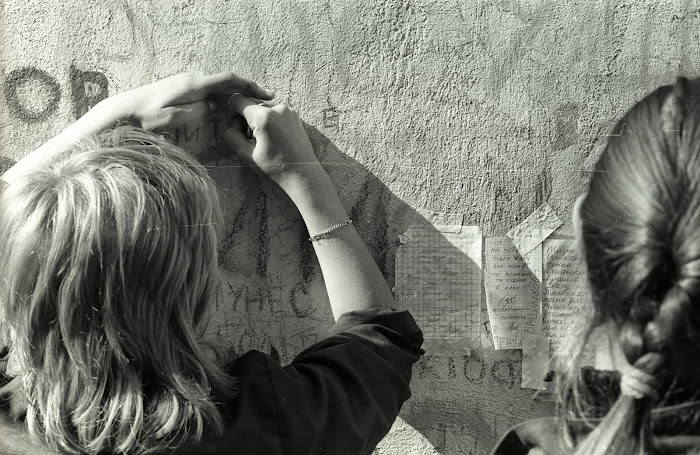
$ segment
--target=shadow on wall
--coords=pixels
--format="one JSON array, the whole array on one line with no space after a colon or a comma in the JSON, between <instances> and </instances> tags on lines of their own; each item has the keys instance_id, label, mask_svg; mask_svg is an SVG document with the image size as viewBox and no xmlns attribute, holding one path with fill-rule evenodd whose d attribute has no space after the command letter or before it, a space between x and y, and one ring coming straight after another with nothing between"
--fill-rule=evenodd
<instances>
[{"instance_id":1,"label":"shadow on wall","mask_svg":"<svg viewBox=\"0 0 700 455\"><path fill-rule=\"evenodd\" d=\"M176 142L195 150L205 150L197 155L219 187L225 218L220 246L221 289L216 297L207 336L233 347L239 353L254 349L269 353L285 364L305 348L323 338L333 322L317 260L298 211L280 189L240 163L220 140L223 125L220 120L209 120L201 125L179 129L174 135ZM517 358L507 352L494 358L475 353L471 356L451 358L424 358L416 366L412 385L413 397L404 405L400 430L388 437L388 453L407 453L419 447L406 441L421 441L422 448L429 444L439 453L450 453L454 440L461 440L460 446L484 448L497 436L488 416L472 405L482 385L488 387L488 374L497 376L505 389L514 388ZM342 152L316 128L305 125L317 155L338 189L341 198L360 235L365 241L390 285L394 284L395 255L400 244L398 237L408 229L418 214L361 164ZM460 258L463 254L457 247L441 251L444 258ZM3 172L14 162L4 157L0 162ZM483 433L481 439L471 436L474 432Z\"/></svg>"},{"instance_id":2,"label":"shadow on wall","mask_svg":"<svg viewBox=\"0 0 700 455\"><path fill-rule=\"evenodd\" d=\"M283 362L289 362L299 352L323 337L333 322L319 266L302 219L289 198L275 185L239 161L225 144L215 143L202 148L207 151L198 156L219 186L225 220L219 248L222 279L221 291L215 302L209 333L219 341L233 345L237 353L255 349L271 353ZM378 178L359 163L342 152L314 127L304 124L316 154L329 174L350 217L391 286L393 286L395 253L400 243L398 238L412 221L414 213L410 207L394 195ZM176 132L176 136L190 145L184 134ZM209 133L224 126L206 127Z\"/></svg>"},{"instance_id":3,"label":"shadow on wall","mask_svg":"<svg viewBox=\"0 0 700 455\"><path fill-rule=\"evenodd\" d=\"M324 337L332 319L319 267L301 217L291 202L279 188L240 163L223 144L213 144L200 157L221 189L226 221L220 248L220 266L223 277L222 290L215 305L208 333L220 342L231 345L240 353L254 349L272 354L284 365L305 348ZM519 388L519 356L511 351L492 358L476 352L472 356L422 359L414 370L412 399L404 406L400 428L391 434L380 446L378 453L404 453L412 448L410 441L414 441L423 453L428 442L439 453L450 453L450 438L463 439L459 444L474 449L492 444L498 431L487 413L483 413L473 405L480 386L488 387L491 375L496 378L504 389ZM316 154L333 181L354 224L391 286L395 280L395 256L400 245L399 236L408 230L418 213L397 196L368 169L341 151L315 127L305 124ZM434 258L454 262L462 261L468 265L473 262L457 247L446 244ZM430 235L443 235L434 228ZM417 273L410 280L424 279ZM449 288L442 297L450 298ZM495 387L494 393L505 392ZM433 296L425 295L426 303Z\"/></svg>"},{"instance_id":4,"label":"shadow on wall","mask_svg":"<svg viewBox=\"0 0 700 455\"><path fill-rule=\"evenodd\" d=\"M521 353L514 350L495 351L487 349L477 349L469 356L439 357L424 357L414 366L412 382L412 397L403 407L396 429L381 443L377 453L427 454L433 452L425 446L430 445L434 453L449 454L454 453L477 454L488 453L503 432L519 420L517 413L506 410L499 415L488 403L496 403L508 394L515 394L530 406L546 409L548 405L531 401L532 391L520 389ZM395 194L369 170L340 150L316 128L306 125L317 155L334 182L359 231L391 286L395 283L395 258L400 244L399 235L404 234L416 219L423 221L422 216ZM477 266L461 249L447 241L440 241L437 251L418 250L421 257L413 262L421 266L407 279L419 281L412 288L426 290L414 302L412 311L419 322L427 321L423 328L428 336L432 327L434 336L439 336L441 330L452 334L461 323L441 314L431 313L428 307L438 298L461 302L464 298L465 289L460 289L456 282L468 281L468 276L481 276ZM446 238L433 225L420 222L425 238ZM321 290L322 296L308 295L322 305L326 305L325 291ZM482 284L480 279L470 284L481 294ZM310 254L311 268L318 270L315 256ZM430 264L422 253L432 253L427 259L441 262ZM462 308L468 308L469 302L463 301Z\"/></svg>"}]
</instances>

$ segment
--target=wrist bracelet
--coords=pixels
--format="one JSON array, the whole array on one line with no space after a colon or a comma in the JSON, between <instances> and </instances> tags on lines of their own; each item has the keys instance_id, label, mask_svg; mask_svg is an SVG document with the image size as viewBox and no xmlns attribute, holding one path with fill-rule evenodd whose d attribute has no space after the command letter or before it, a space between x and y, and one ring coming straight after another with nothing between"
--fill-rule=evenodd
<instances>
[{"instance_id":1,"label":"wrist bracelet","mask_svg":"<svg viewBox=\"0 0 700 455\"><path fill-rule=\"evenodd\" d=\"M348 220L333 226L319 233L308 238L309 241L312 242L322 239L330 237L330 233L344 226L352 224L354 220L348 219Z\"/></svg>"}]
</instances>

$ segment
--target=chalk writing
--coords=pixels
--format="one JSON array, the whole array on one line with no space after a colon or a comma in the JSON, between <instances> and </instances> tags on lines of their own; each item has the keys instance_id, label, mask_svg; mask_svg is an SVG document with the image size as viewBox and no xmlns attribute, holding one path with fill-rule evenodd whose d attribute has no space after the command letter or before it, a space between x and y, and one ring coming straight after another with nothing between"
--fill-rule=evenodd
<instances>
[{"instance_id":1,"label":"chalk writing","mask_svg":"<svg viewBox=\"0 0 700 455\"><path fill-rule=\"evenodd\" d=\"M350 211L350 219L356 220L354 224L358 232L365 241L375 260L387 279L391 279L394 274L392 258L387 253L394 245L388 240L388 229L386 208L392 195L383 183L371 173L367 173L359 194Z\"/></svg>"},{"instance_id":2,"label":"chalk writing","mask_svg":"<svg viewBox=\"0 0 700 455\"><path fill-rule=\"evenodd\" d=\"M543 328L546 335L550 340L553 355L557 355L557 350L562 346L577 318L583 317L588 298L585 269L582 257L572 240L546 240L543 247L544 278L543 283Z\"/></svg>"},{"instance_id":3,"label":"chalk writing","mask_svg":"<svg viewBox=\"0 0 700 455\"><path fill-rule=\"evenodd\" d=\"M463 366L463 373L466 380L473 383L480 383L484 378L486 370L486 365L483 359L474 355L465 358Z\"/></svg>"},{"instance_id":4,"label":"chalk writing","mask_svg":"<svg viewBox=\"0 0 700 455\"><path fill-rule=\"evenodd\" d=\"M428 376L430 376L432 380L443 380L442 375L438 373L438 368L436 368L436 363L438 366L441 362L434 357L426 357L424 362L420 366L418 369L418 378L424 379Z\"/></svg>"},{"instance_id":5,"label":"chalk writing","mask_svg":"<svg viewBox=\"0 0 700 455\"><path fill-rule=\"evenodd\" d=\"M448 358L448 377L451 379L455 379L457 376L457 372L454 358L449 357L451 358Z\"/></svg>"},{"instance_id":6,"label":"chalk writing","mask_svg":"<svg viewBox=\"0 0 700 455\"><path fill-rule=\"evenodd\" d=\"M514 366L512 361L505 359L499 359L494 362L492 369L492 375L495 380L509 388L513 387L515 383L515 374L516 370Z\"/></svg>"},{"instance_id":7,"label":"chalk writing","mask_svg":"<svg viewBox=\"0 0 700 455\"><path fill-rule=\"evenodd\" d=\"M486 299L494 345L495 349L520 349L522 345L522 333L534 334L538 332L538 320L540 304L541 284L525 262L509 238L486 238L486 244L485 285Z\"/></svg>"},{"instance_id":8,"label":"chalk writing","mask_svg":"<svg viewBox=\"0 0 700 455\"><path fill-rule=\"evenodd\" d=\"M35 123L44 121L57 112L61 98L61 88L59 82L49 73L34 67L24 67L13 70L5 78L3 89L8 107L11 114L26 123ZM71 104L73 114L77 119L83 115L96 104L107 97L109 84L105 75L98 71L83 71L71 65L69 71Z\"/></svg>"},{"instance_id":9,"label":"chalk writing","mask_svg":"<svg viewBox=\"0 0 700 455\"><path fill-rule=\"evenodd\" d=\"M296 283L292 289L289 296L289 304L292 310L292 312L296 317L303 318L313 315L315 311L315 307L311 304L312 302L310 297L307 293L306 284L303 282Z\"/></svg>"},{"instance_id":10,"label":"chalk writing","mask_svg":"<svg viewBox=\"0 0 700 455\"><path fill-rule=\"evenodd\" d=\"M269 257L269 236L267 222L268 224L267 196L264 191L259 191L255 211L258 217L257 235L255 239L255 249L258 253L259 262L258 260L256 271L259 277L264 278L267 274L267 268Z\"/></svg>"},{"instance_id":11,"label":"chalk writing","mask_svg":"<svg viewBox=\"0 0 700 455\"><path fill-rule=\"evenodd\" d=\"M191 142L195 141L199 141L201 129L200 125L192 125L186 123L174 129L174 142L178 143L178 144ZM206 161L214 161L206 156Z\"/></svg>"},{"instance_id":12,"label":"chalk writing","mask_svg":"<svg viewBox=\"0 0 700 455\"><path fill-rule=\"evenodd\" d=\"M449 357L431 356L424 357L414 366L417 377L435 384L448 384L455 380L465 380L469 383L476 385L487 384L494 381L509 388L514 388L516 379L521 369L521 362L509 356L495 358L481 355L479 350L468 356Z\"/></svg>"},{"instance_id":13,"label":"chalk writing","mask_svg":"<svg viewBox=\"0 0 700 455\"><path fill-rule=\"evenodd\" d=\"M5 97L10 113L26 123L35 123L44 121L57 111L61 95L61 90L59 84L51 75L44 71L33 67L22 67L14 70L5 77L4 86Z\"/></svg>"},{"instance_id":14,"label":"chalk writing","mask_svg":"<svg viewBox=\"0 0 700 455\"><path fill-rule=\"evenodd\" d=\"M69 73L71 88L71 98L73 106L73 113L76 119L82 117L89 109L108 96L108 81L106 77L103 73L96 71L81 71L71 64Z\"/></svg>"},{"instance_id":15,"label":"chalk writing","mask_svg":"<svg viewBox=\"0 0 700 455\"><path fill-rule=\"evenodd\" d=\"M481 233L478 227L461 226L462 215L446 215L429 212L420 212L401 240L403 244L399 247L396 257L396 299L399 307L408 309L414 314L426 337L426 353L434 355L453 355L461 349L478 346L481 324ZM431 351L427 348L431 346L435 348Z\"/></svg>"},{"instance_id":16,"label":"chalk writing","mask_svg":"<svg viewBox=\"0 0 700 455\"><path fill-rule=\"evenodd\" d=\"M340 110L337 108L332 106L327 108L322 111L323 119L323 127L330 129L335 129L339 128Z\"/></svg>"}]
</instances>

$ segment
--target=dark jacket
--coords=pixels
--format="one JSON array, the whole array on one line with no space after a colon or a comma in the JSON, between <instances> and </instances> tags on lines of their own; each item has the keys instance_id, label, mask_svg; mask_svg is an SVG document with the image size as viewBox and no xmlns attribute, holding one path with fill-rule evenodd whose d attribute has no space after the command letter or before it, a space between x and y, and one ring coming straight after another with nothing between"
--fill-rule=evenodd
<instances>
[{"instance_id":1,"label":"dark jacket","mask_svg":"<svg viewBox=\"0 0 700 455\"><path fill-rule=\"evenodd\" d=\"M345 313L333 328L329 337L308 348L297 356L289 366L282 367L269 355L256 351L249 352L228 365L227 372L238 379L239 392L224 408L228 426L225 438L180 448L173 453L177 455L194 454L289 454L369 454L390 429L404 401L410 397L409 384L412 366L421 356L422 334L409 312L384 309ZM0 454L44 454L29 439L21 422L13 423L0 411Z\"/></svg>"}]
</instances>

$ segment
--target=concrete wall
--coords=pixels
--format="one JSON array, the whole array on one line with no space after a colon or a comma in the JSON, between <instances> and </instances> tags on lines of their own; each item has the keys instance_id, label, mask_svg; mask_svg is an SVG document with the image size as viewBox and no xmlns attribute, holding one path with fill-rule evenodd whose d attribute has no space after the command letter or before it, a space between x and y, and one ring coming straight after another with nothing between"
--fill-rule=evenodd
<instances>
[{"instance_id":1,"label":"concrete wall","mask_svg":"<svg viewBox=\"0 0 700 455\"><path fill-rule=\"evenodd\" d=\"M278 100L297 108L352 217L391 282L398 239L417 209L465 213L468 224L479 224L487 236L502 235L547 200L566 223L561 232L570 233L570 210L615 119L646 92L681 75L697 75L700 61L700 8L691 2L622 1L364 1L114 0L8 0L2 3L0 139L4 167L54 134L101 97L176 73L234 70L277 90ZM320 337L331 321L320 273L298 214L281 192L237 165L220 143L221 122L213 121L178 131L182 141L192 146L222 188L228 223L221 247L224 281L209 334L242 350L253 348L275 353L284 361ZM424 359L415 370L414 393L391 434L378 448L380 454L486 453L499 435L519 420L552 412L551 404L519 388L521 352L481 350L469 357Z\"/></svg>"}]
</instances>

